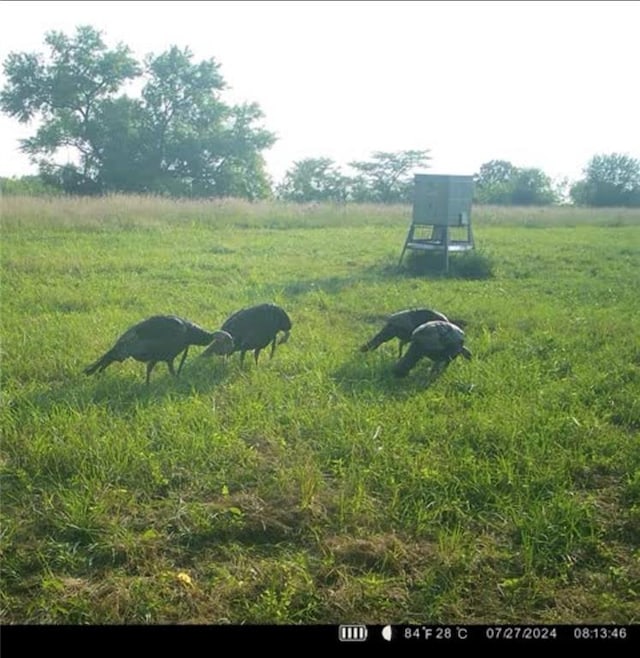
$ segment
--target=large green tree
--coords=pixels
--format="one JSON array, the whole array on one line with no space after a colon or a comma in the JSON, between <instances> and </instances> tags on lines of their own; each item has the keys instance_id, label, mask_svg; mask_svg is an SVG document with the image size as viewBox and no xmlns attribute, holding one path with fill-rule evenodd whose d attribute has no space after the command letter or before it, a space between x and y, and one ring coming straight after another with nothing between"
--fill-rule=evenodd
<instances>
[{"instance_id":1,"label":"large green tree","mask_svg":"<svg viewBox=\"0 0 640 658\"><path fill-rule=\"evenodd\" d=\"M519 168L504 160L492 160L482 165L475 177L475 201L479 203L503 205L545 205L557 202L559 197L551 179L542 170L535 168Z\"/></svg>"},{"instance_id":2,"label":"large green tree","mask_svg":"<svg viewBox=\"0 0 640 658\"><path fill-rule=\"evenodd\" d=\"M475 198L477 202L482 203L507 204L511 203L511 193L517 172L517 168L510 162L503 160L492 160L481 165L479 172L475 177Z\"/></svg>"},{"instance_id":3,"label":"large green tree","mask_svg":"<svg viewBox=\"0 0 640 658\"><path fill-rule=\"evenodd\" d=\"M236 196L258 198L270 195L270 181L266 172L262 152L275 142L274 135L259 125L263 115L258 105L251 103L229 107L220 96L226 85L214 59L194 63L191 51L174 46L160 55L149 55L141 66L132 58L129 49L122 45L109 51L98 31L88 26L78 28L73 39L53 31L44 37L51 50L48 59L39 54L11 53L3 65L8 82L0 94L0 109L22 122L40 119L41 123L34 137L22 141L22 147L40 166L41 174L71 192L97 192L120 191L160 193L187 196ZM123 83L140 76L144 82L139 99L122 94ZM74 160L61 167L58 163L60 150L72 149Z\"/></svg>"},{"instance_id":4,"label":"large green tree","mask_svg":"<svg viewBox=\"0 0 640 658\"><path fill-rule=\"evenodd\" d=\"M514 181L511 196L511 203L514 205L548 205L558 202L558 195L554 187L553 182L550 177L541 170L536 168L519 168Z\"/></svg>"},{"instance_id":5,"label":"large green tree","mask_svg":"<svg viewBox=\"0 0 640 658\"><path fill-rule=\"evenodd\" d=\"M640 207L640 161L625 154L614 153L594 155L584 170L585 178L572 185L570 192L571 199L578 205L599 206L627 206Z\"/></svg>"},{"instance_id":6,"label":"large green tree","mask_svg":"<svg viewBox=\"0 0 640 658\"><path fill-rule=\"evenodd\" d=\"M70 38L60 32L53 31L46 34L45 43L49 49L49 57L34 53L10 53L3 64L7 82L0 94L0 109L24 124L40 118L40 126L32 137L22 140L22 149L48 174L55 170L54 156L64 149L71 149L80 165L68 165L60 169L60 174L79 191L96 191L101 167L101 152L93 137L97 132L103 105L110 102L124 83L140 75L140 67L132 57L129 48L121 44L112 50L107 49L100 33L88 26L77 27L75 38Z\"/></svg>"}]
</instances>

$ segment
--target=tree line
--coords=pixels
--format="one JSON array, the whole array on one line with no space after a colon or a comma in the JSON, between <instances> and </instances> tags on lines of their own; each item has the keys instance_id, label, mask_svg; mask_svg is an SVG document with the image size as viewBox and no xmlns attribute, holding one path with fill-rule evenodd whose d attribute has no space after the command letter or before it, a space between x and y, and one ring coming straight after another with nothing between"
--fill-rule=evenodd
<instances>
[{"instance_id":1,"label":"tree line","mask_svg":"<svg viewBox=\"0 0 640 658\"><path fill-rule=\"evenodd\" d=\"M411 203L414 172L428 168L429 150L373 151L369 160L349 162L347 173L330 158L309 158L294 162L279 184L274 185L266 169L263 153L275 143L276 136L263 126L264 115L258 103L227 104L222 97L227 85L214 58L195 63L191 50L174 46L159 55L149 54L139 63L125 44L109 49L97 29L81 25L71 37L53 30L44 35L49 54L11 52L3 63L6 84L0 92L0 111L24 124L38 119L39 125L32 137L21 140L21 148L38 168L38 175L14 179L0 179L2 193L53 193L76 194L141 193L193 198L236 197L252 200L274 198L295 202ZM475 175L475 203L515 205L547 205L569 200L578 205L603 206L640 206L640 160L624 154L596 154L585 167L583 179L569 186L567 182L555 183L541 169L517 167L505 160L493 160L482 165ZM73 153L73 162L58 164L60 152ZM125 91L134 85L141 91L135 97Z\"/></svg>"}]
</instances>

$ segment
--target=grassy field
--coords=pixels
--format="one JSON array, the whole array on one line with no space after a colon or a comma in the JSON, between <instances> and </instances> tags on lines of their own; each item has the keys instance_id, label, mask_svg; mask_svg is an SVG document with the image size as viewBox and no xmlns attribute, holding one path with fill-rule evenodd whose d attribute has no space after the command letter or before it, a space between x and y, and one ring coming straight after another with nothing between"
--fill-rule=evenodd
<instances>
[{"instance_id":1,"label":"grassy field","mask_svg":"<svg viewBox=\"0 0 640 658\"><path fill-rule=\"evenodd\" d=\"M493 277L417 275L410 266L396 267L410 215L408 207L251 205L237 201L196 203L121 197L93 200L45 200L5 197L2 203L1 576L2 623L208 623L639 623L640 615L640 212L617 210L478 208L473 211L479 261L493 266ZM107 350L126 328L151 314L176 313L214 330L237 308L264 300L283 304L294 321L290 341L259 362L197 358L202 348L192 348L178 381L160 363L147 389L141 363L114 364L97 378L84 376L81 369ZM398 352L395 340L366 355L357 351L395 310L426 305L463 320L473 361L458 360L431 386L425 388L426 360L401 381L389 373Z\"/></svg>"}]
</instances>

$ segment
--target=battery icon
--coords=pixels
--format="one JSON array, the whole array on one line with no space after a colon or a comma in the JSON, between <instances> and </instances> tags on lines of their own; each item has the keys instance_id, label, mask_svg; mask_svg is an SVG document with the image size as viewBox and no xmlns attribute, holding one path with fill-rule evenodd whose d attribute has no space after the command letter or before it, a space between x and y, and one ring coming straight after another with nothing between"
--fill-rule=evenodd
<instances>
[{"instance_id":1,"label":"battery icon","mask_svg":"<svg viewBox=\"0 0 640 658\"><path fill-rule=\"evenodd\" d=\"M349 625L339 625L339 640L342 642L364 642L367 638L367 629L365 625L359 624L353 624Z\"/></svg>"}]
</instances>

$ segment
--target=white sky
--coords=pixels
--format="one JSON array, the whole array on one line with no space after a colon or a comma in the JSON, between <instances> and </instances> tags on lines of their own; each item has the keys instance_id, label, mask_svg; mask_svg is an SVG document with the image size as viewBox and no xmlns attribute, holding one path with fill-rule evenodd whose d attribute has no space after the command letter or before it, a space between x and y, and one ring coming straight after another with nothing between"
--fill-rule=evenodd
<instances>
[{"instance_id":1,"label":"white sky","mask_svg":"<svg viewBox=\"0 0 640 658\"><path fill-rule=\"evenodd\" d=\"M349 161L368 159L374 151L431 149L430 173L473 174L488 160L504 159L519 167L538 167L553 178L579 179L589 159L597 153L623 153L640 158L640 1L509 1L481 2L367 1L126 1L0 1L0 6L0 63L12 52L45 52L44 33L56 29L72 36L81 23L99 29L109 47L123 41L139 59L149 53L159 54L172 45L191 48L197 61L214 57L230 89L221 96L228 103L256 101L265 113L264 126L278 136L277 144L265 153L269 171L277 183L297 159L326 156L345 168ZM18 149L18 139L33 134L35 128L0 114L0 177L36 173Z\"/></svg>"}]
</instances>

